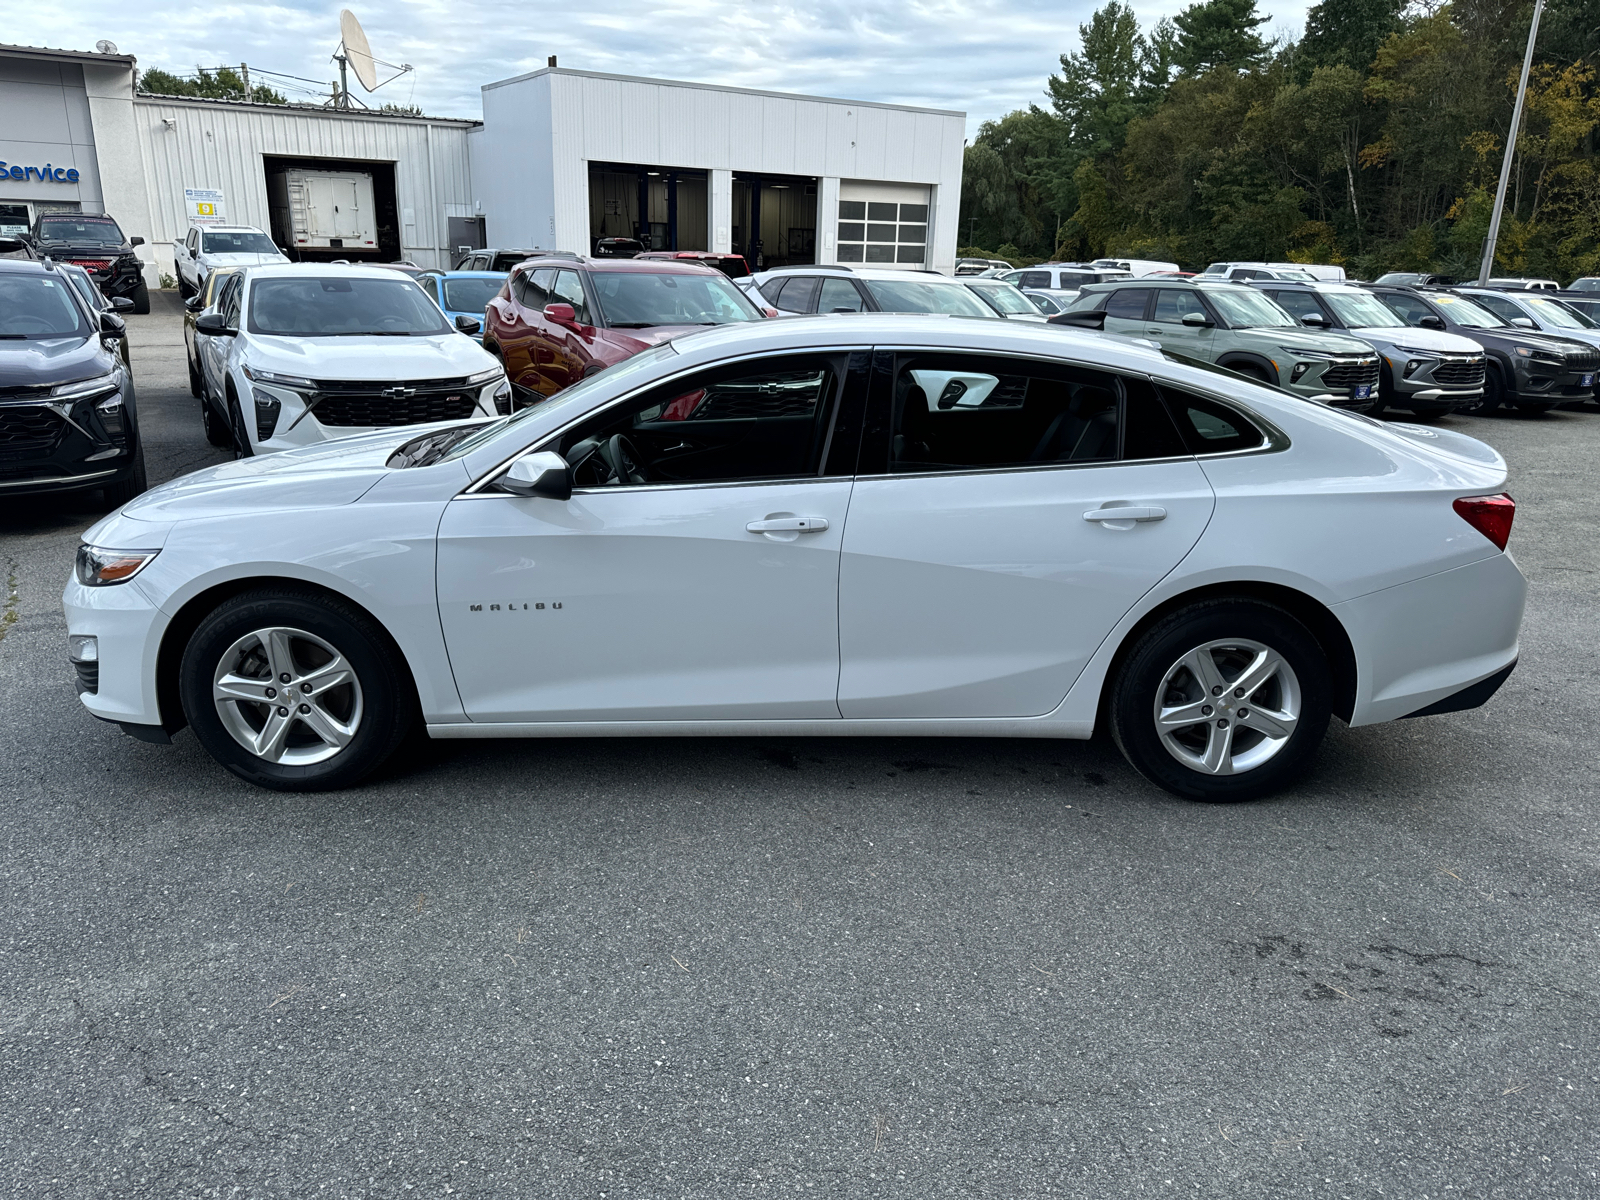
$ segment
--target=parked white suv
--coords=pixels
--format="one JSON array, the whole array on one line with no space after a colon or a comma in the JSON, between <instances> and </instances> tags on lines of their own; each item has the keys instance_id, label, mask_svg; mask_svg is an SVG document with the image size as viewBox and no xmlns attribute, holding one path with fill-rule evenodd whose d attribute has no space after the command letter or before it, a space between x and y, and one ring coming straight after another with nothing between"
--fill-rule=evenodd
<instances>
[{"instance_id":1,"label":"parked white suv","mask_svg":"<svg viewBox=\"0 0 1600 1200\"><path fill-rule=\"evenodd\" d=\"M181 297L186 299L202 290L207 277L213 269L223 266L242 268L290 261L265 232L249 226L192 226L184 238L173 242L175 266Z\"/></svg>"},{"instance_id":2,"label":"parked white suv","mask_svg":"<svg viewBox=\"0 0 1600 1200\"><path fill-rule=\"evenodd\" d=\"M256 268L230 277L214 306L195 321L208 427L220 418L240 456L293 448L384 428L509 414L511 389L501 364L472 339L481 323L465 315L450 321L408 276L386 268L337 265L292 264Z\"/></svg>"},{"instance_id":3,"label":"parked white suv","mask_svg":"<svg viewBox=\"0 0 1600 1200\"><path fill-rule=\"evenodd\" d=\"M966 282L932 271L819 265L781 268L762 272L734 281L759 305L770 306L781 316L851 312L889 312L939 314L999 319L998 314L964 286Z\"/></svg>"}]
</instances>

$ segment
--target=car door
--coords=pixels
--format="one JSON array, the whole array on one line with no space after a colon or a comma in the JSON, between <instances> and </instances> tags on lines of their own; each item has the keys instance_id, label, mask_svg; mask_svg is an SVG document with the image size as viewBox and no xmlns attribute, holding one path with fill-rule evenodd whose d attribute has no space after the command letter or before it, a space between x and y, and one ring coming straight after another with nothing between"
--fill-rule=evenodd
<instances>
[{"instance_id":1,"label":"car door","mask_svg":"<svg viewBox=\"0 0 1600 1200\"><path fill-rule=\"evenodd\" d=\"M1149 380L1051 361L931 350L878 352L858 475L843 544L840 580L840 712L847 718L1036 717L1057 707L1099 645L1128 610L1184 557L1198 539L1213 511L1214 494Z\"/></svg>"},{"instance_id":2,"label":"car door","mask_svg":"<svg viewBox=\"0 0 1600 1200\"><path fill-rule=\"evenodd\" d=\"M1198 290L1185 287L1164 287L1154 289L1154 302L1145 335L1160 342L1162 347L1210 362L1214 358L1215 322ZM1197 314L1213 324L1201 326L1186 325L1183 319L1191 314Z\"/></svg>"},{"instance_id":3,"label":"car door","mask_svg":"<svg viewBox=\"0 0 1600 1200\"><path fill-rule=\"evenodd\" d=\"M487 490L455 499L446 508L438 534L438 610L465 712L475 721L523 722L837 718L839 549L851 488L855 446L870 355L864 351L760 357L687 374L598 413L550 442L575 465L570 501L516 497Z\"/></svg>"},{"instance_id":4,"label":"car door","mask_svg":"<svg viewBox=\"0 0 1600 1200\"><path fill-rule=\"evenodd\" d=\"M553 387L543 374L550 357L549 337L543 313L556 272L552 267L514 275L505 293L490 301L493 318L495 344L512 385L531 395L550 395Z\"/></svg>"},{"instance_id":5,"label":"car door","mask_svg":"<svg viewBox=\"0 0 1600 1200\"><path fill-rule=\"evenodd\" d=\"M197 335L197 356L200 360L204 389L221 406L227 397L225 384L230 354L238 340L238 337ZM234 273L224 277L212 303L206 311L215 311L221 314L228 327L237 330L240 323L240 300L243 287L243 274Z\"/></svg>"},{"instance_id":6,"label":"car door","mask_svg":"<svg viewBox=\"0 0 1600 1200\"><path fill-rule=\"evenodd\" d=\"M572 305L576 319L570 323L561 323L541 317L544 347L549 359L540 365L540 372L548 382L551 394L581 380L587 368L594 360L591 348L597 335L594 316L580 273L563 269L558 271L551 287L549 302Z\"/></svg>"}]
</instances>

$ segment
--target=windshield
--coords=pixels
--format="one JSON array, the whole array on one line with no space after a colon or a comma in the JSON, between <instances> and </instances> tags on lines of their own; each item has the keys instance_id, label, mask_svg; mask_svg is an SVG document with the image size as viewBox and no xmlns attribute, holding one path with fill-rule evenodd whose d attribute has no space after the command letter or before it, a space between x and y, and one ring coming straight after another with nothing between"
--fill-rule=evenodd
<instances>
[{"instance_id":1,"label":"windshield","mask_svg":"<svg viewBox=\"0 0 1600 1200\"><path fill-rule=\"evenodd\" d=\"M40 339L66 337L88 337L91 331L79 305L71 295L66 280L41 275L0 273L0 339Z\"/></svg>"},{"instance_id":2,"label":"windshield","mask_svg":"<svg viewBox=\"0 0 1600 1200\"><path fill-rule=\"evenodd\" d=\"M207 231L202 234L202 252L208 254L278 254L278 248L266 234L252 231L229 232Z\"/></svg>"},{"instance_id":3,"label":"windshield","mask_svg":"<svg viewBox=\"0 0 1600 1200\"><path fill-rule=\"evenodd\" d=\"M721 274L615 271L596 271L589 276L607 324L614 328L642 328L655 326L716 325L763 319L760 312Z\"/></svg>"},{"instance_id":4,"label":"windshield","mask_svg":"<svg viewBox=\"0 0 1600 1200\"><path fill-rule=\"evenodd\" d=\"M1387 327L1404 327L1405 323L1390 308L1375 297L1366 293L1325 292L1321 292L1321 297L1333 310L1341 323L1348 328Z\"/></svg>"},{"instance_id":5,"label":"windshield","mask_svg":"<svg viewBox=\"0 0 1600 1200\"><path fill-rule=\"evenodd\" d=\"M118 248L124 244L125 239L116 222L108 217L49 216L41 218L39 237L41 241Z\"/></svg>"},{"instance_id":6,"label":"windshield","mask_svg":"<svg viewBox=\"0 0 1600 1200\"><path fill-rule=\"evenodd\" d=\"M1205 295L1215 304L1232 328L1263 328L1296 327L1300 324L1283 309L1260 292L1240 287L1204 287Z\"/></svg>"},{"instance_id":7,"label":"windshield","mask_svg":"<svg viewBox=\"0 0 1600 1200\"><path fill-rule=\"evenodd\" d=\"M435 305L408 279L397 275L394 279L277 277L257 280L251 288L249 302L249 329L256 334L286 336L423 336L454 332Z\"/></svg>"},{"instance_id":8,"label":"windshield","mask_svg":"<svg viewBox=\"0 0 1600 1200\"><path fill-rule=\"evenodd\" d=\"M1499 328L1508 324L1486 309L1462 296L1445 293L1436 293L1429 296L1430 300L1446 311L1450 320L1465 327L1486 328Z\"/></svg>"},{"instance_id":9,"label":"windshield","mask_svg":"<svg viewBox=\"0 0 1600 1200\"><path fill-rule=\"evenodd\" d=\"M80 269L73 271L62 270L62 274L67 278L78 293L89 305L92 310L98 311L104 307L104 302L96 286L86 272Z\"/></svg>"},{"instance_id":10,"label":"windshield","mask_svg":"<svg viewBox=\"0 0 1600 1200\"><path fill-rule=\"evenodd\" d=\"M664 361L678 356L678 352L669 341L646 349L599 373L592 375L565 389L552 398L530 406L482 427L452 447L445 458L454 459L463 456L532 418L549 414L573 406L574 401L584 400L594 388L620 386L624 392L636 376L649 376Z\"/></svg>"},{"instance_id":11,"label":"windshield","mask_svg":"<svg viewBox=\"0 0 1600 1200\"><path fill-rule=\"evenodd\" d=\"M488 304L500 291L504 283L504 276L497 278L443 278L444 307L447 311L465 313L482 313L486 311Z\"/></svg>"},{"instance_id":12,"label":"windshield","mask_svg":"<svg viewBox=\"0 0 1600 1200\"><path fill-rule=\"evenodd\" d=\"M998 312L1009 315L1018 314L1037 315L1038 310L1032 302L1017 289L1009 284L999 283L967 285Z\"/></svg>"},{"instance_id":13,"label":"windshield","mask_svg":"<svg viewBox=\"0 0 1600 1200\"><path fill-rule=\"evenodd\" d=\"M1523 303L1532 310L1544 321L1553 326L1569 329L1592 329L1596 327L1594 322L1560 302L1546 298L1529 296L1523 299Z\"/></svg>"},{"instance_id":14,"label":"windshield","mask_svg":"<svg viewBox=\"0 0 1600 1200\"><path fill-rule=\"evenodd\" d=\"M866 280L866 286L883 312L943 314L988 318L994 317L994 313L964 286L956 283L935 283L914 279L906 280Z\"/></svg>"}]
</instances>

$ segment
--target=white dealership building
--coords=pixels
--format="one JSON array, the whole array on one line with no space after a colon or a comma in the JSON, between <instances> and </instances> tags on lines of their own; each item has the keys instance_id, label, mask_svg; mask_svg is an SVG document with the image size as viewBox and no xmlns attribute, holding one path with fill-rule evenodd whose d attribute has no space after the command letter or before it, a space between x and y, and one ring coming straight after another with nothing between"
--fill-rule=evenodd
<instances>
[{"instance_id":1,"label":"white dealership building","mask_svg":"<svg viewBox=\"0 0 1600 1200\"><path fill-rule=\"evenodd\" d=\"M173 271L171 242L187 233L197 195L213 197L220 222L258 226L288 243L285 212L273 212L266 179L285 168L370 173L380 262L405 258L425 266L448 266L463 245L593 251L604 238L635 238L654 248L742 253L753 267L793 263L853 263L950 271L954 266L965 118L958 112L547 68L484 86L482 122L331 108L153 96L136 91L137 61L133 55L0 45L0 229L24 227L45 210L109 213L129 235L142 237L150 282Z\"/></svg>"}]
</instances>

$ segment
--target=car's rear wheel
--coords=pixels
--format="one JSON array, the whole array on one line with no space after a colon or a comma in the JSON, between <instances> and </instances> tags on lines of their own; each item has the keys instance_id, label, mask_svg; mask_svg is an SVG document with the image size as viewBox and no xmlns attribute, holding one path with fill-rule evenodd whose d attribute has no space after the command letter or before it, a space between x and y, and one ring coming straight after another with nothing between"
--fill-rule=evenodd
<instances>
[{"instance_id":1,"label":"car's rear wheel","mask_svg":"<svg viewBox=\"0 0 1600 1200\"><path fill-rule=\"evenodd\" d=\"M1456 411L1475 416L1487 416L1498 410L1504 402L1505 394L1504 382L1497 365L1491 363L1486 372L1481 398L1476 404L1463 406Z\"/></svg>"},{"instance_id":2,"label":"car's rear wheel","mask_svg":"<svg viewBox=\"0 0 1600 1200\"><path fill-rule=\"evenodd\" d=\"M1165 616L1142 635L1125 658L1108 701L1112 737L1130 763L1150 781L1190 799L1220 803L1253 799L1285 787L1304 773L1324 735L1331 712L1331 679L1327 658L1315 637L1288 611L1262 601L1240 597L1204 601Z\"/></svg>"},{"instance_id":3,"label":"car's rear wheel","mask_svg":"<svg viewBox=\"0 0 1600 1200\"><path fill-rule=\"evenodd\" d=\"M226 601L202 621L183 652L179 682L184 714L204 748L235 775L265 787L289 791L331 789L355 784L390 757L415 722L409 682L390 642L365 614L338 599L272 588L245 593Z\"/></svg>"}]
</instances>

